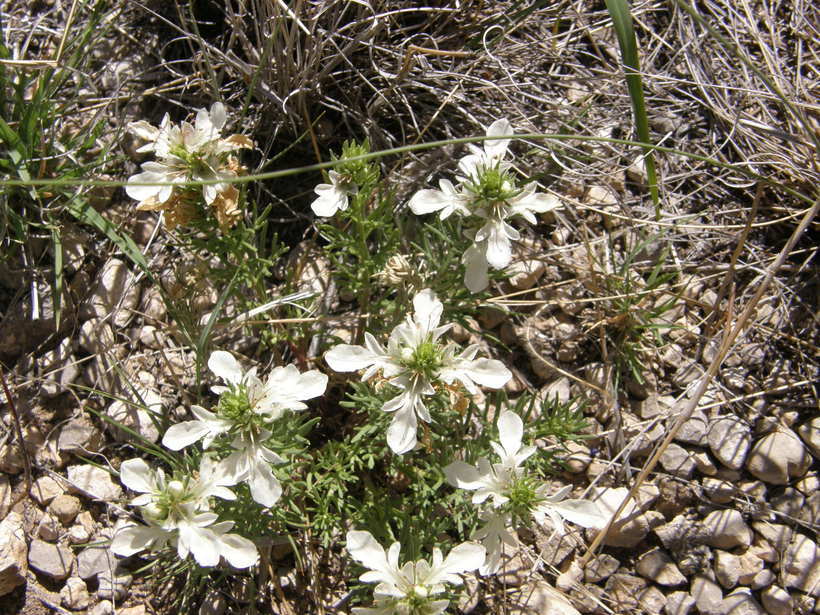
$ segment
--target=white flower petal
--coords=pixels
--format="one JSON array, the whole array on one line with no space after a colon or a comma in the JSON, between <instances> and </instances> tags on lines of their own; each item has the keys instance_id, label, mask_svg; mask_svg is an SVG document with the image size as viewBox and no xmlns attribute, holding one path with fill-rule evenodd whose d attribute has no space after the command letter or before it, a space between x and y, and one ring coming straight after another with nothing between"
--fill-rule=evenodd
<instances>
[{"instance_id":1,"label":"white flower petal","mask_svg":"<svg viewBox=\"0 0 820 615\"><path fill-rule=\"evenodd\" d=\"M352 530L347 533L346 538L346 548L353 558L361 564L372 571L379 573L379 577L373 580L386 580L392 577L386 554L384 549L369 532L365 531Z\"/></svg>"},{"instance_id":2,"label":"white flower petal","mask_svg":"<svg viewBox=\"0 0 820 615\"><path fill-rule=\"evenodd\" d=\"M434 291L430 289L424 289L416 294L413 299L414 311L414 320L422 328L424 337L429 336L437 326L443 313L443 304L438 299Z\"/></svg>"},{"instance_id":3,"label":"white flower petal","mask_svg":"<svg viewBox=\"0 0 820 615\"><path fill-rule=\"evenodd\" d=\"M129 525L118 530L112 539L110 546L112 552L123 557L127 557L144 550L149 549L157 542L164 542L170 535L168 532L156 527L137 525Z\"/></svg>"},{"instance_id":4,"label":"white flower petal","mask_svg":"<svg viewBox=\"0 0 820 615\"><path fill-rule=\"evenodd\" d=\"M140 493L153 493L156 489L156 478L155 473L151 467L142 459L130 459L122 463L120 467L120 481L127 487L133 491Z\"/></svg>"},{"instance_id":5,"label":"white flower petal","mask_svg":"<svg viewBox=\"0 0 820 615\"><path fill-rule=\"evenodd\" d=\"M558 515L575 524L587 528L602 529L608 521L608 517L602 512L595 503L587 500L579 499L569 499L557 503L543 504L540 506L554 510Z\"/></svg>"},{"instance_id":6,"label":"white flower petal","mask_svg":"<svg viewBox=\"0 0 820 615\"><path fill-rule=\"evenodd\" d=\"M463 261L466 267L464 281L465 285L470 292L475 293L479 292L485 289L489 285L488 268L488 264L483 246L479 246L473 245L464 252Z\"/></svg>"},{"instance_id":7,"label":"white flower petal","mask_svg":"<svg viewBox=\"0 0 820 615\"><path fill-rule=\"evenodd\" d=\"M512 252L510 239L507 232L508 225L502 221L498 222L490 220L484 228L487 229L486 246L486 259L488 264L495 269L502 269L509 265L512 258Z\"/></svg>"},{"instance_id":8,"label":"white flower petal","mask_svg":"<svg viewBox=\"0 0 820 615\"><path fill-rule=\"evenodd\" d=\"M249 484L253 500L267 507L273 506L279 499L282 493L282 488L280 483L273 473L269 465L265 463L255 463L251 469L249 479Z\"/></svg>"},{"instance_id":9,"label":"white flower petal","mask_svg":"<svg viewBox=\"0 0 820 615\"><path fill-rule=\"evenodd\" d=\"M223 128L227 120L226 111L224 105L220 102L215 102L212 106L210 112L210 122L217 133Z\"/></svg>"},{"instance_id":10,"label":"white flower petal","mask_svg":"<svg viewBox=\"0 0 820 615\"><path fill-rule=\"evenodd\" d=\"M330 349L325 355L325 360L330 367L335 371L340 372L349 372L356 371L363 369L380 361L382 357L375 354L370 350L361 346L345 344L340 344Z\"/></svg>"},{"instance_id":11,"label":"white flower petal","mask_svg":"<svg viewBox=\"0 0 820 615\"><path fill-rule=\"evenodd\" d=\"M241 569L253 566L258 561L259 557L256 546L252 541L237 534L225 534L220 537L220 551L222 555L233 567Z\"/></svg>"},{"instance_id":12,"label":"white flower petal","mask_svg":"<svg viewBox=\"0 0 820 615\"><path fill-rule=\"evenodd\" d=\"M162 440L162 444L171 450L178 451L200 440L211 432L210 426L205 422L198 420L186 421L171 426L164 435Z\"/></svg>"},{"instance_id":13,"label":"white flower petal","mask_svg":"<svg viewBox=\"0 0 820 615\"><path fill-rule=\"evenodd\" d=\"M179 534L178 543L178 553L182 559L190 552L201 567L212 567L217 565L220 559L219 544L215 534L209 529L189 522L180 522L177 529Z\"/></svg>"},{"instance_id":14,"label":"white flower petal","mask_svg":"<svg viewBox=\"0 0 820 615\"><path fill-rule=\"evenodd\" d=\"M500 161L505 155L511 139L502 139L498 140L484 141L484 150L488 159L492 162ZM514 130L508 119L499 119L492 123L487 129L486 136L491 137L497 137L514 134Z\"/></svg>"},{"instance_id":15,"label":"white flower petal","mask_svg":"<svg viewBox=\"0 0 820 615\"><path fill-rule=\"evenodd\" d=\"M480 568L484 563L486 555L486 550L484 546L471 542L465 542L454 547L440 565L431 569L429 575L424 581L425 585L432 585L444 582L460 585L462 580L456 575Z\"/></svg>"},{"instance_id":16,"label":"white flower petal","mask_svg":"<svg viewBox=\"0 0 820 615\"><path fill-rule=\"evenodd\" d=\"M470 490L475 490L484 484L481 479L481 475L476 467L458 460L451 463L443 469L447 482L451 485L458 488Z\"/></svg>"},{"instance_id":17,"label":"white flower petal","mask_svg":"<svg viewBox=\"0 0 820 615\"><path fill-rule=\"evenodd\" d=\"M498 420L499 439L502 446L509 457L514 457L521 447L523 435L523 422L517 414L511 411L504 411L500 416Z\"/></svg>"},{"instance_id":18,"label":"white flower petal","mask_svg":"<svg viewBox=\"0 0 820 615\"><path fill-rule=\"evenodd\" d=\"M400 455L412 450L417 445L417 421L416 414L412 406L401 409L394 414L393 419L388 429L387 436L387 441L389 446L394 453Z\"/></svg>"},{"instance_id":19,"label":"white flower petal","mask_svg":"<svg viewBox=\"0 0 820 615\"><path fill-rule=\"evenodd\" d=\"M209 369L217 376L229 384L236 385L242 382L243 372L239 364L230 352L222 351L214 351L210 356L208 362Z\"/></svg>"}]
</instances>

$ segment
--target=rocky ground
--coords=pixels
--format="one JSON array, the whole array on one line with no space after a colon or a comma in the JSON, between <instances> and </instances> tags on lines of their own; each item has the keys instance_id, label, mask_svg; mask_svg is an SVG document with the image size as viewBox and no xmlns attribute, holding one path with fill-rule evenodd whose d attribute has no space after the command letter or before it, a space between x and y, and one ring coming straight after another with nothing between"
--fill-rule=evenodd
<instances>
[{"instance_id":1,"label":"rocky ground","mask_svg":"<svg viewBox=\"0 0 820 615\"><path fill-rule=\"evenodd\" d=\"M643 267L665 264L676 278L633 307L636 312L675 298L674 306L652 321L662 329L662 341L646 355L645 382L628 381L622 394L611 394L611 363L599 352L601 324L614 316L594 303L605 295L596 284L609 249L624 255L637 243L636 222L645 205L646 174L632 154L558 178L550 187L564 200L567 212L541 220L517 254L508 279L476 314L474 331L454 330L456 341L499 339L504 345L503 358L516 374L506 391L513 397L529 389L565 401L583 398L588 439L567 444L565 472L555 477L556 484L571 483L613 515L632 492L597 550L587 556L595 532L574 532L559 539L539 530L519 536L528 547L507 562L505 574L488 586L471 585L471 596L459 605L462 613L619 613L733 615L820 613L820 421L817 391L818 367L816 227L791 251L724 356L721 346L804 212L775 189L750 235L743 230L755 190L710 180L702 194L689 161L671 156L663 170L669 181L673 258L662 262L661 240L640 250ZM7 394L3 394L0 464L0 613L160 614L163 601L136 561L120 561L107 550L107 540L127 516L126 495L109 471L134 452L132 435L106 421L110 418L154 442L162 435L154 419L162 411L184 418L195 381L195 353L184 342L159 289L136 271L121 251L91 229L65 221L62 246L66 285L59 326L44 279L21 285L4 267L0 351ZM549 86L544 74L525 81L519 70L530 63L526 46L540 30L537 22L494 65L495 55L476 65L521 98L549 91L567 109L596 94L582 65L567 61L561 86ZM316 256L316 244L302 238L300 229L281 265L296 274L291 288L316 292L342 333L354 304L335 294L328 262ZM164 238L154 215L134 215L124 194L111 190L98 195L97 208L134 239L155 271L171 271L179 256ZM720 108L703 123L682 94L653 118L655 133L671 135L680 148L701 151L730 132ZM622 116L593 107L583 129L610 136L615 125L628 134L628 102L618 101ZM259 342L246 330L228 327L216 334L221 347L253 358ZM295 599L305 590L290 554L282 552L278 593ZM219 290L201 278L189 311L200 320L214 310ZM584 18L589 36L612 57L613 39L596 26L603 13L591 7ZM207 595L200 614L225 613L237 596ZM752 135L741 134L729 159L735 162L760 151ZM443 83L450 66L438 66L431 55L418 70ZM660 49L647 40L647 63L664 75ZM184 282L170 273L162 278L163 291L172 297ZM381 127L371 136L385 146L402 137ZM128 119L138 119L137 86L131 85ZM809 191L807 177L781 177L784 184ZM304 217L308 201L304 194L288 204ZM145 67L133 48L117 60ZM639 476L657 451L658 463L646 477ZM423 81L421 74L408 81L406 96ZM135 158L122 163L123 177L136 168ZM589 151L603 161L609 151L597 146ZM32 297L45 296L33 319ZM125 160L134 147L115 143ZM525 107L536 128L544 129L535 112ZM338 605L325 612L346 612L342 592ZM654 98L665 100L655 84L649 83ZM672 441L657 448L672 431Z\"/></svg>"}]
</instances>

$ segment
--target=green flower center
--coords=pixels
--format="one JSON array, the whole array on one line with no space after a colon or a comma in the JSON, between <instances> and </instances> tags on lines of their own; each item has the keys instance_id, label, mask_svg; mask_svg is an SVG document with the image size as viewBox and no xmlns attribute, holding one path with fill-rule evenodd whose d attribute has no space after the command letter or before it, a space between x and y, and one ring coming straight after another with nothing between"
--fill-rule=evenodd
<instances>
[{"instance_id":1,"label":"green flower center","mask_svg":"<svg viewBox=\"0 0 820 615\"><path fill-rule=\"evenodd\" d=\"M180 519L186 516L185 506L193 495L189 492L188 481L170 480L166 486L165 490L156 496L152 502L142 507L143 516L148 520L159 522L169 519Z\"/></svg>"},{"instance_id":2,"label":"green flower center","mask_svg":"<svg viewBox=\"0 0 820 615\"><path fill-rule=\"evenodd\" d=\"M427 340L416 347L409 356L402 362L405 368L417 374L423 375L429 381L434 380L438 371L443 365L442 359L438 344L430 340Z\"/></svg>"},{"instance_id":3,"label":"green flower center","mask_svg":"<svg viewBox=\"0 0 820 615\"><path fill-rule=\"evenodd\" d=\"M216 411L218 416L231 422L234 426L232 433L257 433L265 427L265 417L255 411L249 395L248 386L243 384L233 386L221 394Z\"/></svg>"},{"instance_id":4,"label":"green flower center","mask_svg":"<svg viewBox=\"0 0 820 615\"><path fill-rule=\"evenodd\" d=\"M532 510L544 499L537 493L538 481L531 477L524 476L514 481L505 495L510 499L504 506L507 512L514 516L513 517L523 521L529 521Z\"/></svg>"},{"instance_id":5,"label":"green flower center","mask_svg":"<svg viewBox=\"0 0 820 615\"><path fill-rule=\"evenodd\" d=\"M517 195L520 191L515 185L514 177L508 172L497 167L478 168L478 176L470 181L470 189L476 196L476 202L486 206L491 206L495 204L503 204L510 199Z\"/></svg>"}]
</instances>

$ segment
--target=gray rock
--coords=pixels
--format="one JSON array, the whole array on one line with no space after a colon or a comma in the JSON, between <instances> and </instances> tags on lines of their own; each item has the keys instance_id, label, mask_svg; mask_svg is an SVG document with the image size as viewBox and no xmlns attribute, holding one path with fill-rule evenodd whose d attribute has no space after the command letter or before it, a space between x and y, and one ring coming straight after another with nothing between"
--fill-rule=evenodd
<instances>
[{"instance_id":1,"label":"gray rock","mask_svg":"<svg viewBox=\"0 0 820 615\"><path fill-rule=\"evenodd\" d=\"M79 417L73 419L61 427L57 439L57 447L60 452L64 453L75 454L94 453L99 452L102 442L102 434L98 428L94 425L85 417Z\"/></svg>"},{"instance_id":2,"label":"gray rock","mask_svg":"<svg viewBox=\"0 0 820 615\"><path fill-rule=\"evenodd\" d=\"M80 493L88 497L109 502L115 501L121 497L122 493L121 487L113 482L109 472L91 465L75 465L67 468L68 479L71 491Z\"/></svg>"},{"instance_id":3,"label":"gray rock","mask_svg":"<svg viewBox=\"0 0 820 615\"><path fill-rule=\"evenodd\" d=\"M80 314L83 319L101 318L113 313L113 324L117 327L123 327L130 321L139 302L140 296L140 287L134 275L122 260L115 258L110 258L103 266L97 278L98 284L87 301L81 307Z\"/></svg>"},{"instance_id":4,"label":"gray rock","mask_svg":"<svg viewBox=\"0 0 820 615\"><path fill-rule=\"evenodd\" d=\"M97 596L101 599L108 599L116 602L120 602L128 595L128 591L133 581L133 577L129 574L116 574L112 575L110 571L107 570L99 573L98 577L99 587L98 585Z\"/></svg>"},{"instance_id":5,"label":"gray rock","mask_svg":"<svg viewBox=\"0 0 820 615\"><path fill-rule=\"evenodd\" d=\"M670 551L679 551L687 547L704 543L707 537L707 533L700 525L695 523L684 515L680 514L667 523L658 527L654 528L654 532L658 537L665 548Z\"/></svg>"},{"instance_id":6,"label":"gray rock","mask_svg":"<svg viewBox=\"0 0 820 615\"><path fill-rule=\"evenodd\" d=\"M642 555L636 563L636 570L642 577L655 582L660 585L671 587L682 585L687 581L673 561L665 552L658 548L654 548Z\"/></svg>"},{"instance_id":7,"label":"gray rock","mask_svg":"<svg viewBox=\"0 0 820 615\"><path fill-rule=\"evenodd\" d=\"M61 600L62 605L71 610L82 610L87 608L90 603L90 597L85 582L81 579L77 577L72 577L67 580L65 585L60 592Z\"/></svg>"},{"instance_id":8,"label":"gray rock","mask_svg":"<svg viewBox=\"0 0 820 615\"><path fill-rule=\"evenodd\" d=\"M716 550L714 562L715 577L722 587L726 589L732 589L737 585L741 574L741 567L740 558L733 554L722 550Z\"/></svg>"},{"instance_id":9,"label":"gray rock","mask_svg":"<svg viewBox=\"0 0 820 615\"><path fill-rule=\"evenodd\" d=\"M666 615L688 615L695 606L695 599L687 593L682 591L669 593L666 597L667 599L665 607L665 611Z\"/></svg>"},{"instance_id":10,"label":"gray rock","mask_svg":"<svg viewBox=\"0 0 820 615\"><path fill-rule=\"evenodd\" d=\"M114 615L114 607L112 602L108 600L102 600L97 604L90 610L89 610L87 615ZM120 609L119 613L123 612Z\"/></svg>"},{"instance_id":11,"label":"gray rock","mask_svg":"<svg viewBox=\"0 0 820 615\"><path fill-rule=\"evenodd\" d=\"M785 588L792 588L809 594L816 598L820 596L820 555L817 543L803 534L795 534L782 560L782 580Z\"/></svg>"},{"instance_id":12,"label":"gray rock","mask_svg":"<svg viewBox=\"0 0 820 615\"><path fill-rule=\"evenodd\" d=\"M715 478L704 478L702 482L702 487L707 498L711 501L717 504L726 504L731 502L736 490L734 486L731 482Z\"/></svg>"},{"instance_id":13,"label":"gray rock","mask_svg":"<svg viewBox=\"0 0 820 615\"><path fill-rule=\"evenodd\" d=\"M666 471L675 476L686 479L690 478L695 470L696 465L694 460L688 451L682 447L674 443L670 443L670 445L665 449L660 458L660 464Z\"/></svg>"},{"instance_id":14,"label":"gray rock","mask_svg":"<svg viewBox=\"0 0 820 615\"><path fill-rule=\"evenodd\" d=\"M46 513L41 518L37 525L36 534L39 537L48 542L57 542L62 534L63 529L58 519L53 515Z\"/></svg>"},{"instance_id":15,"label":"gray rock","mask_svg":"<svg viewBox=\"0 0 820 615\"><path fill-rule=\"evenodd\" d=\"M710 449L715 457L724 465L732 470L738 470L742 467L748 453L751 442L750 426L737 417L727 416L718 419L710 424L707 439Z\"/></svg>"},{"instance_id":16,"label":"gray rock","mask_svg":"<svg viewBox=\"0 0 820 615\"><path fill-rule=\"evenodd\" d=\"M660 589L654 586L650 586L639 593L638 598L643 613L652 614L659 614L664 610L666 603L666 597Z\"/></svg>"},{"instance_id":17,"label":"gray rock","mask_svg":"<svg viewBox=\"0 0 820 615\"><path fill-rule=\"evenodd\" d=\"M546 270L546 264L541 260L517 260L509 265L505 270L510 276L509 281L512 287L517 290L527 290L533 287Z\"/></svg>"},{"instance_id":18,"label":"gray rock","mask_svg":"<svg viewBox=\"0 0 820 615\"><path fill-rule=\"evenodd\" d=\"M75 559L72 551L65 547L48 543L38 539L34 539L31 543L28 556L30 567L54 580L59 581L66 579L70 574Z\"/></svg>"},{"instance_id":19,"label":"gray rock","mask_svg":"<svg viewBox=\"0 0 820 615\"><path fill-rule=\"evenodd\" d=\"M86 544L91 539L91 533L81 524L75 524L70 527L68 533L68 539L71 545Z\"/></svg>"},{"instance_id":20,"label":"gray rock","mask_svg":"<svg viewBox=\"0 0 820 615\"><path fill-rule=\"evenodd\" d=\"M814 457L820 459L820 417L814 417L814 418L803 424L798 428L797 432Z\"/></svg>"},{"instance_id":21,"label":"gray rock","mask_svg":"<svg viewBox=\"0 0 820 615\"><path fill-rule=\"evenodd\" d=\"M33 499L42 506L46 506L56 497L65 492L61 482L49 475L45 475L33 482L30 493Z\"/></svg>"},{"instance_id":22,"label":"gray rock","mask_svg":"<svg viewBox=\"0 0 820 615\"><path fill-rule=\"evenodd\" d=\"M806 499L804 495L799 491L793 488L786 488L783 493L770 499L769 502L770 507L788 517L792 517L797 518L800 514L804 506Z\"/></svg>"},{"instance_id":23,"label":"gray rock","mask_svg":"<svg viewBox=\"0 0 820 615\"><path fill-rule=\"evenodd\" d=\"M769 615L791 615L793 606L790 594L782 588L772 585L761 592L761 600L764 608Z\"/></svg>"},{"instance_id":24,"label":"gray rock","mask_svg":"<svg viewBox=\"0 0 820 615\"><path fill-rule=\"evenodd\" d=\"M695 409L689 418L683 424L673 440L681 443L699 446L705 446L707 443L707 436L709 423L706 414L700 410Z\"/></svg>"},{"instance_id":25,"label":"gray rock","mask_svg":"<svg viewBox=\"0 0 820 615\"><path fill-rule=\"evenodd\" d=\"M4 519L11 506L11 497L12 489L8 477L0 474L0 519Z\"/></svg>"},{"instance_id":26,"label":"gray rock","mask_svg":"<svg viewBox=\"0 0 820 615\"><path fill-rule=\"evenodd\" d=\"M78 567L78 576L85 580L91 579L104 572L109 573L117 568L117 560L105 545L104 546L89 547L79 552L77 557Z\"/></svg>"},{"instance_id":27,"label":"gray rock","mask_svg":"<svg viewBox=\"0 0 820 615\"><path fill-rule=\"evenodd\" d=\"M28 567L26 537L23 518L18 512L10 512L0 523L0 597L12 592L16 587L25 583Z\"/></svg>"},{"instance_id":28,"label":"gray rock","mask_svg":"<svg viewBox=\"0 0 820 615\"><path fill-rule=\"evenodd\" d=\"M722 609L723 595L721 589L713 580L704 575L700 574L695 576L691 583L691 595L695 601L698 610L701 615L725 615Z\"/></svg>"},{"instance_id":29,"label":"gray rock","mask_svg":"<svg viewBox=\"0 0 820 615\"><path fill-rule=\"evenodd\" d=\"M97 318L94 318L83 323L80 330L78 338L78 342L81 348L90 354L100 354L112 351L116 343L116 339L111 325L107 322Z\"/></svg>"},{"instance_id":30,"label":"gray rock","mask_svg":"<svg viewBox=\"0 0 820 615\"><path fill-rule=\"evenodd\" d=\"M606 579L617 571L620 565L619 560L612 556L606 553L601 553L589 561L584 570L585 580L588 583L597 583Z\"/></svg>"},{"instance_id":31,"label":"gray rock","mask_svg":"<svg viewBox=\"0 0 820 615\"><path fill-rule=\"evenodd\" d=\"M77 497L65 494L56 497L51 503L48 508L49 512L59 519L62 524L67 525L71 524L80 511L81 507L80 501Z\"/></svg>"},{"instance_id":32,"label":"gray rock","mask_svg":"<svg viewBox=\"0 0 820 615\"><path fill-rule=\"evenodd\" d=\"M809 472L800 480L795 483L795 487L802 493L807 496L809 496L820 490L820 476L818 476L817 472Z\"/></svg>"},{"instance_id":33,"label":"gray rock","mask_svg":"<svg viewBox=\"0 0 820 615\"><path fill-rule=\"evenodd\" d=\"M727 615L765 615L765 611L754 598L749 589L743 588L734 591L724 598L722 605L723 612Z\"/></svg>"},{"instance_id":34,"label":"gray rock","mask_svg":"<svg viewBox=\"0 0 820 615\"><path fill-rule=\"evenodd\" d=\"M792 529L787 525L771 523L763 521L753 521L752 526L755 532L759 534L774 548L778 551L785 551L791 541L793 533Z\"/></svg>"},{"instance_id":35,"label":"gray rock","mask_svg":"<svg viewBox=\"0 0 820 615\"><path fill-rule=\"evenodd\" d=\"M155 286L148 286L143 295L140 310L144 317L146 322L157 324L162 323L166 317L167 309L159 288Z\"/></svg>"},{"instance_id":36,"label":"gray rock","mask_svg":"<svg viewBox=\"0 0 820 615\"><path fill-rule=\"evenodd\" d=\"M639 577L623 573L615 573L607 579L605 588L607 597L610 599L612 608L618 613L634 612L640 608L639 594L646 588L647 584L645 580Z\"/></svg>"},{"instance_id":37,"label":"gray rock","mask_svg":"<svg viewBox=\"0 0 820 615\"><path fill-rule=\"evenodd\" d=\"M581 474L587 469L592 459L589 448L580 442L569 441L565 444L567 451L564 460L568 472L575 474Z\"/></svg>"},{"instance_id":38,"label":"gray rock","mask_svg":"<svg viewBox=\"0 0 820 615\"><path fill-rule=\"evenodd\" d=\"M738 546L747 547L751 545L753 535L752 531L745 522L740 512L736 510L727 509L710 512L704 520L702 525L706 535L705 542L711 546L723 549L731 549Z\"/></svg>"},{"instance_id":39,"label":"gray rock","mask_svg":"<svg viewBox=\"0 0 820 615\"><path fill-rule=\"evenodd\" d=\"M771 570L764 568L754 576L750 584L751 590L760 590L768 587L774 583L775 577ZM764 609L766 604L764 600Z\"/></svg>"},{"instance_id":40,"label":"gray rock","mask_svg":"<svg viewBox=\"0 0 820 615\"><path fill-rule=\"evenodd\" d=\"M805 474L811 462L811 457L799 437L792 431L784 427L780 427L775 431L765 436L754 445L747 461L747 468L750 473L767 483L781 485L788 484L792 478L799 478Z\"/></svg>"},{"instance_id":41,"label":"gray rock","mask_svg":"<svg viewBox=\"0 0 820 615\"><path fill-rule=\"evenodd\" d=\"M159 431L155 421L159 419L158 413L162 410L162 398L156 391L140 384L135 384L138 397L130 402L119 400L113 401L106 411L108 417L152 442L157 442L159 438ZM131 442L135 438L126 431L116 426L111 426L112 435L120 442Z\"/></svg>"},{"instance_id":42,"label":"gray rock","mask_svg":"<svg viewBox=\"0 0 820 615\"><path fill-rule=\"evenodd\" d=\"M546 613L553 615L580 615L579 611L575 609L564 595L544 581L539 580L523 585L510 605L507 612L511 615L540 615Z\"/></svg>"},{"instance_id":43,"label":"gray rock","mask_svg":"<svg viewBox=\"0 0 820 615\"><path fill-rule=\"evenodd\" d=\"M806 499L805 503L797 516L799 520L803 521L811 526L815 527L820 525L820 492L814 492Z\"/></svg>"}]
</instances>

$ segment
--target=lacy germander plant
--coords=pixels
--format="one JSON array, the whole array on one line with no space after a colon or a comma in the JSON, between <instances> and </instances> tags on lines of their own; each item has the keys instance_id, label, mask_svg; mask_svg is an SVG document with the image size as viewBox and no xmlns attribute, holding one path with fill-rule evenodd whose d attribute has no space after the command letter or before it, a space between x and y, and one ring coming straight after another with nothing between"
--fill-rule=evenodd
<instances>
[{"instance_id":1,"label":"lacy germander plant","mask_svg":"<svg viewBox=\"0 0 820 615\"><path fill-rule=\"evenodd\" d=\"M456 177L457 185L446 179L439 180L439 189L425 189L416 193L409 201L409 207L417 216L438 211L442 221L454 213L464 217L469 225L465 232L474 242L463 255L465 270L464 284L472 292L480 292L489 284L488 268L503 269L510 264L512 256L512 241L520 239L520 233L507 222L516 217L521 217L531 224L537 224L536 213L545 213L560 206L558 199L552 195L536 192L536 182L531 182L521 187L516 182L511 163L505 160L510 139L485 140L482 148L470 144L471 153L461 159L458 165L461 175ZM505 118L494 122L486 131L487 137L500 137L513 134L513 128Z\"/></svg>"},{"instance_id":2,"label":"lacy germander plant","mask_svg":"<svg viewBox=\"0 0 820 615\"><path fill-rule=\"evenodd\" d=\"M224 231L233 226L243 216L239 206L239 191L233 184L220 182L198 186L188 186L191 181L230 180L245 172L233 153L240 149L253 147L253 143L248 137L237 134L222 139L221 131L227 120L224 106L218 102L212 105L210 112L198 109L194 124L184 121L178 125L171 122L169 116L165 115L158 128L145 121L130 123L128 127L130 132L147 141L137 152L153 152L158 159L142 163L142 172L130 177L126 190L129 196L139 201L137 210L163 211L166 225L170 229L207 217L206 206L211 208L220 228ZM161 182L166 185L151 185L151 182Z\"/></svg>"},{"instance_id":3,"label":"lacy germander plant","mask_svg":"<svg viewBox=\"0 0 820 615\"><path fill-rule=\"evenodd\" d=\"M450 603L448 599L437 599L445 590L445 584L462 586L461 574L475 570L482 566L485 558L485 548L478 544L466 542L455 546L445 559L440 549L434 548L432 564L422 559L399 566L400 542L394 542L386 552L368 531L353 531L346 533L346 548L353 558L370 570L359 577L365 583L378 583L374 590L374 606L370 608L353 608L355 615L437 615L444 612Z\"/></svg>"},{"instance_id":4,"label":"lacy germander plant","mask_svg":"<svg viewBox=\"0 0 820 615\"><path fill-rule=\"evenodd\" d=\"M253 542L241 536L227 532L234 526L232 521L218 521L218 515L211 511L211 498L216 497L232 501L236 496L227 486L235 484L234 479L226 474L223 467L208 456L202 456L198 474L181 476L168 480L162 468L154 470L143 459L132 459L121 463L120 474L122 483L131 490L141 494L131 501L131 506L139 506L144 525L129 525L118 530L112 540L111 549L116 555L129 556L144 550L158 550L168 544L175 547L180 558L185 559L191 553L199 566L215 567L223 556L235 568L247 568L255 564L258 558L257 549Z\"/></svg>"},{"instance_id":5,"label":"lacy germander plant","mask_svg":"<svg viewBox=\"0 0 820 615\"><path fill-rule=\"evenodd\" d=\"M284 463L285 459L271 449L272 424L289 412L304 410L307 406L304 401L322 395L326 389L328 377L315 369L301 374L294 365L275 367L264 382L256 374L256 367L244 372L234 357L226 351L214 351L207 362L211 371L228 385L215 387L211 390L221 396L214 412L210 412L199 406L192 406L192 412L197 419L172 425L163 436L163 444L172 450L179 450L201 440L204 449L211 447L216 439L229 439L232 452L220 462L221 471L234 483L248 482L253 500L267 507L273 506L282 495L282 488L270 465Z\"/></svg>"},{"instance_id":6,"label":"lacy germander plant","mask_svg":"<svg viewBox=\"0 0 820 615\"><path fill-rule=\"evenodd\" d=\"M405 454L417 445L417 417L428 424L433 421L423 397L433 395L444 386L453 385L457 380L471 395L478 392L477 384L493 388L503 387L513 375L498 359L475 359L480 346L474 344L459 352L459 347L452 342L442 343L439 338L453 325L438 326L444 307L430 289L424 289L413 298L414 313L391 332L385 349L371 333L365 333L365 346L344 344L336 346L326 353L325 360L332 369L341 372L350 372L364 369L363 381L371 379L379 372L392 385L402 390L400 394L386 402L381 409L395 413L387 434L387 440L391 450L397 454Z\"/></svg>"},{"instance_id":7,"label":"lacy germander plant","mask_svg":"<svg viewBox=\"0 0 820 615\"><path fill-rule=\"evenodd\" d=\"M564 534L564 519L586 528L602 528L608 520L593 501L566 498L572 487L567 486L552 494L548 494L549 488L536 477L527 474L522 464L537 450L534 446L522 446L523 422L515 412L504 411L498 419L499 442L490 443L500 462L492 465L486 457L478 458L476 466L456 460L443 469L448 482L458 488L474 491L471 503L479 505L492 501L479 513L484 524L472 537L480 540L487 550L487 558L480 571L483 575L498 572L505 546L514 551L518 544L513 530L517 527L529 525L531 518L541 525L549 518L556 534Z\"/></svg>"}]
</instances>

